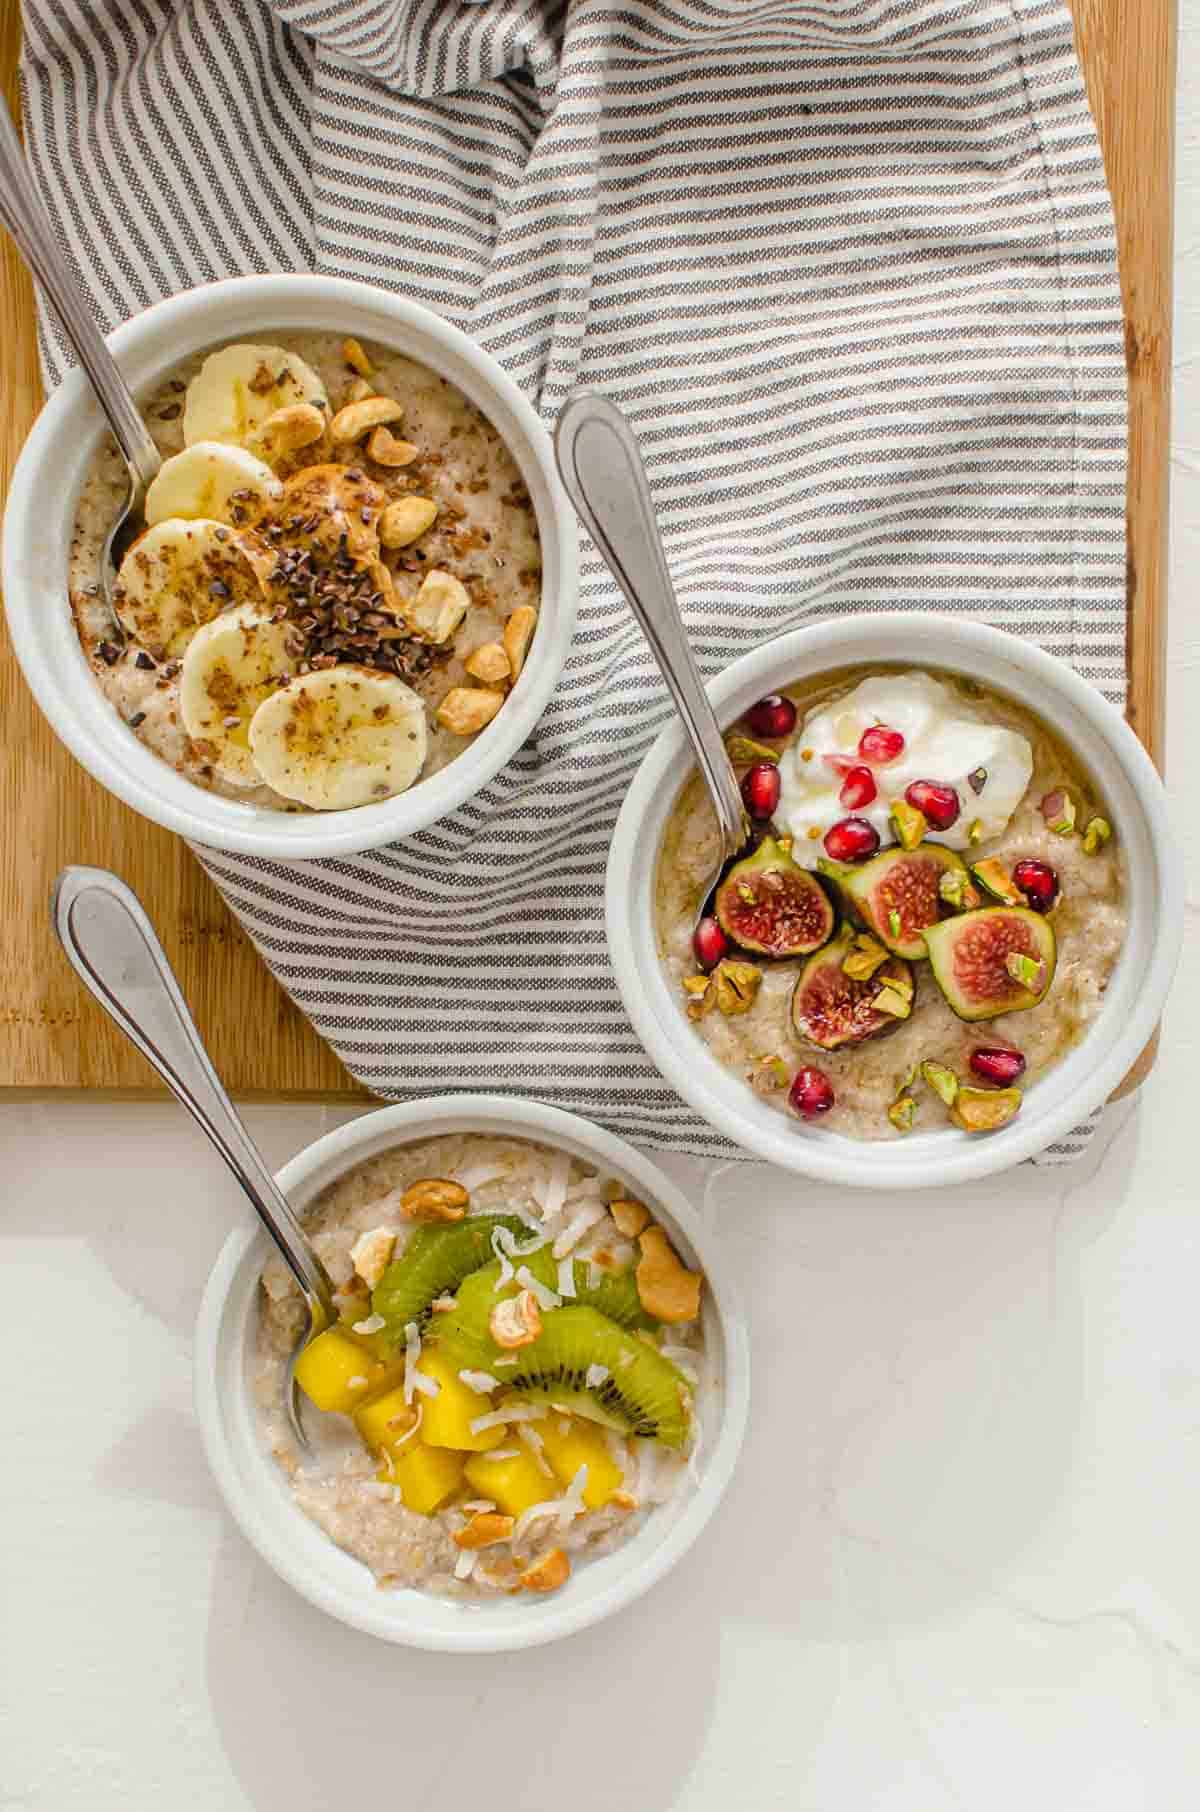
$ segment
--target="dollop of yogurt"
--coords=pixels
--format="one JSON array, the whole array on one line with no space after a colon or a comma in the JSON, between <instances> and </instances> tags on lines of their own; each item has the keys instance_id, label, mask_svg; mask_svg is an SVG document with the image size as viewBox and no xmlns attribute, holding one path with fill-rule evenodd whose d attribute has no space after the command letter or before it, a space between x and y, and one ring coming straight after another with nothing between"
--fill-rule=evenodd
<instances>
[{"instance_id":1,"label":"dollop of yogurt","mask_svg":"<svg viewBox=\"0 0 1200 1812\"><path fill-rule=\"evenodd\" d=\"M793 860L811 869L825 853L823 838L832 826L849 815L869 820L885 843L896 840L890 824L890 805L917 779L954 787L960 802L959 818L945 831L928 830L926 839L959 850L970 847L970 827L978 821L977 843L1001 836L1026 791L1034 764L1029 740L1016 731L966 714L960 697L951 688L927 674L916 672L867 678L845 696L809 714L780 760L781 797L774 822L793 837ZM875 801L849 812L838 798L846 778L825 759L828 755L870 768L878 791ZM857 746L865 730L880 723L902 733L905 747L895 760L882 764L860 759ZM978 793L967 776L975 774Z\"/></svg>"}]
</instances>

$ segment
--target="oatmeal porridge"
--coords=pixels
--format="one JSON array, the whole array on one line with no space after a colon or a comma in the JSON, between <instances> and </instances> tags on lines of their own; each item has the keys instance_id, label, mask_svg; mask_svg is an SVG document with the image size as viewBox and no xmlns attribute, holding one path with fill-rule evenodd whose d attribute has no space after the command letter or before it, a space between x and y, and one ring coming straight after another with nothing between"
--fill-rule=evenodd
<instances>
[{"instance_id":1,"label":"oatmeal porridge","mask_svg":"<svg viewBox=\"0 0 1200 1812\"><path fill-rule=\"evenodd\" d=\"M126 495L127 471L107 437L82 488L68 569L71 605L82 646L104 695L137 737L189 780L219 794L281 811L345 809L391 797L446 767L502 709L529 653L540 601L541 561L535 513L517 465L489 421L455 386L402 354L323 332L273 334L270 344L236 343L186 360L145 400L144 417L164 459L146 498L145 529L124 555L113 595L120 622L114 625L96 580L103 546Z\"/></svg>"},{"instance_id":2,"label":"oatmeal porridge","mask_svg":"<svg viewBox=\"0 0 1200 1812\"><path fill-rule=\"evenodd\" d=\"M685 1266L648 1206L626 1194L619 1183L561 1152L520 1140L464 1133L399 1147L358 1166L324 1191L307 1218L309 1234L335 1285L339 1322L307 1345L296 1364L311 1452L297 1448L284 1407L287 1359L306 1322L304 1304L283 1261L272 1259L262 1277L255 1392L265 1441L289 1479L297 1504L338 1545L365 1563L383 1587L413 1587L456 1597L552 1591L566 1583L574 1567L627 1542L657 1506L687 1487L700 1433L696 1400L712 1382L700 1313L703 1277Z\"/></svg>"},{"instance_id":3,"label":"oatmeal porridge","mask_svg":"<svg viewBox=\"0 0 1200 1812\"><path fill-rule=\"evenodd\" d=\"M1126 930L1124 861L1094 782L1069 749L1017 701L962 677L857 667L759 700L725 738L758 839L753 851L724 874L710 901L703 898L721 855L715 818L699 775L691 776L675 803L659 853L655 917L660 953L686 1012L714 1056L776 1108L864 1140L894 1138L951 1121L967 1132L995 1131L1019 1112L1023 1090L1076 1046L1101 1008Z\"/></svg>"}]
</instances>

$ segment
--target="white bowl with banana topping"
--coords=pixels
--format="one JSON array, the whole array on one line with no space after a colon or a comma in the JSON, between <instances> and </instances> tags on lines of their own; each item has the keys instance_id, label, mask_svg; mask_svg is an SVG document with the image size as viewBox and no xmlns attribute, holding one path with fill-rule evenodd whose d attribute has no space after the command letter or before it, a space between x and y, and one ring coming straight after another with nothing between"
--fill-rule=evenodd
<instances>
[{"instance_id":1,"label":"white bowl with banana topping","mask_svg":"<svg viewBox=\"0 0 1200 1812\"><path fill-rule=\"evenodd\" d=\"M114 625L95 586L100 546L123 496L124 474L86 379L72 372L44 408L18 460L4 521L3 588L14 649L41 710L72 753L108 789L151 820L212 847L275 858L335 857L405 838L452 812L489 782L531 734L552 692L574 629L577 587L576 532L538 416L503 370L465 335L416 303L360 284L318 276L236 278L163 301L117 330L109 340L165 459L147 499L145 531L123 558Z\"/></svg>"}]
</instances>

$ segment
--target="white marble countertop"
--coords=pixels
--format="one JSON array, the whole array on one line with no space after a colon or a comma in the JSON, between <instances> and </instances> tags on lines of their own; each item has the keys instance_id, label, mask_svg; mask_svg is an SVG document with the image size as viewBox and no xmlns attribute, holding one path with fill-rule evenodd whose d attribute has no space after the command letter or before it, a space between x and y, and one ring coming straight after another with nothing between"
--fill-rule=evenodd
<instances>
[{"instance_id":1,"label":"white marble countertop","mask_svg":"<svg viewBox=\"0 0 1200 1812\"><path fill-rule=\"evenodd\" d=\"M718 1173L709 1191L754 1315L755 1402L744 1462L724 1512L684 1564L639 1607L565 1645L509 1658L456 1659L388 1649L326 1620L275 1579L231 1526L207 1472L190 1408L189 1339L202 1282L239 1204L204 1144L173 1107L12 1105L0 1109L6 1175L0 1233L7 1311L1 1323L0 1808L31 1812L308 1812L371 1803L589 1812L956 1812L1192 1812L1200 1802L1200 1322L1200 1136L1200 812L1193 741L1200 694L1200 621L1191 605L1200 555L1200 78L1187 53L1200 24L1183 19L1169 771L1189 868L1189 937L1154 1080L1081 1165L918 1198L841 1192L761 1171ZM333 1113L281 1107L247 1115L271 1157L280 1161L332 1123Z\"/></svg>"}]
</instances>

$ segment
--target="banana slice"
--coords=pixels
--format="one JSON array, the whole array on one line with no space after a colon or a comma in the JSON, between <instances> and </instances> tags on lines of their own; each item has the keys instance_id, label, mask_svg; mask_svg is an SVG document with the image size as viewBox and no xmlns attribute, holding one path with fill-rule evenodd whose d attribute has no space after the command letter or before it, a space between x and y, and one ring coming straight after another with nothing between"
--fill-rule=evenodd
<instances>
[{"instance_id":1,"label":"banana slice","mask_svg":"<svg viewBox=\"0 0 1200 1812\"><path fill-rule=\"evenodd\" d=\"M237 526L257 520L271 504L282 496L283 486L267 464L242 447L214 441L198 441L164 462L148 490L145 507L146 523L151 526L172 517L187 519L212 519Z\"/></svg>"},{"instance_id":2,"label":"banana slice","mask_svg":"<svg viewBox=\"0 0 1200 1812\"><path fill-rule=\"evenodd\" d=\"M206 519L191 521L171 517L147 530L132 546L121 563L113 599L124 627L136 642L160 659L181 654L199 625L211 619L230 604L255 603L263 609L266 597L254 562L261 559L257 545L226 524Z\"/></svg>"},{"instance_id":3,"label":"banana slice","mask_svg":"<svg viewBox=\"0 0 1200 1812\"><path fill-rule=\"evenodd\" d=\"M184 654L179 687L180 714L189 737L204 745L201 752L223 779L236 786L249 787L262 783L249 746L249 724L262 702L295 674L299 660L289 652L286 627L267 618L253 605L241 605L202 625L194 634Z\"/></svg>"},{"instance_id":4,"label":"banana slice","mask_svg":"<svg viewBox=\"0 0 1200 1812\"><path fill-rule=\"evenodd\" d=\"M206 440L246 445L269 415L286 406L304 401L328 411L328 397L321 379L300 357L279 347L238 343L210 355L187 387L183 423L184 441L189 446Z\"/></svg>"},{"instance_id":5,"label":"banana slice","mask_svg":"<svg viewBox=\"0 0 1200 1812\"><path fill-rule=\"evenodd\" d=\"M401 679L366 667L347 664L298 676L261 703L250 724L250 748L262 778L278 792L317 810L345 809L376 802L406 790L417 778L425 761L427 742L425 706L420 696Z\"/></svg>"}]
</instances>

